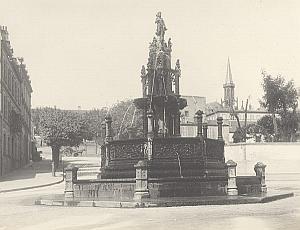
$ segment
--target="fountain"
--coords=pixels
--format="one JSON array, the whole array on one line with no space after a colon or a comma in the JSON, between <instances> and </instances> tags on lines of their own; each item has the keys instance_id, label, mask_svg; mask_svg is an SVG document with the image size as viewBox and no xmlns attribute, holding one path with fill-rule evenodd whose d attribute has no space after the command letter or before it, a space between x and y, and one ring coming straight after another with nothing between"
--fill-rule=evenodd
<instances>
[{"instance_id":1,"label":"fountain","mask_svg":"<svg viewBox=\"0 0 300 230\"><path fill-rule=\"evenodd\" d=\"M113 140L112 119L109 113L105 119L105 124L103 128L104 143L101 147L101 170L97 179L89 180L81 180L77 178L77 168L73 167L66 169L64 200L60 201L62 205L83 205L82 201L90 201L83 204L94 206L106 206L108 201L110 207L120 207L142 205L185 205L264 202L271 199L260 195L266 193L265 176L265 166L262 162L255 165L255 176L236 177L236 163L230 160L225 163L224 152L224 143L222 133L222 117L217 118L218 134L218 139L211 139L207 137L207 127L202 125L203 111L198 111L195 115L195 121L197 125L197 135L193 137L180 137L180 110L186 106L186 100L180 97L179 80L181 76L180 63L178 59L173 70L171 60L172 44L169 38L167 43L164 38L166 27L160 12L156 17L157 30L155 36L150 44L147 68L143 66L141 71L142 97L134 100L135 107L143 111L143 138L131 138L124 140ZM239 194L256 194L258 197L249 196L246 200L245 196L239 198ZM188 198L180 201L181 197ZM292 194L285 194L286 198ZM171 203L166 199L173 199ZM215 196L219 198L206 198Z\"/></svg>"},{"instance_id":2,"label":"fountain","mask_svg":"<svg viewBox=\"0 0 300 230\"><path fill-rule=\"evenodd\" d=\"M102 165L101 174L98 178L107 179L136 178L136 169L134 166L140 161L147 161L147 176L155 185L155 196L168 196L168 191L170 194L190 196L197 194L209 195L226 194L226 167L224 157L224 142L222 138L222 123L219 124L220 128L220 138L217 140L210 139L202 135L202 112L198 111L196 118L198 125L198 133L196 137L180 137L180 112L187 104L186 100L180 97L180 88L179 80L181 77L181 69L179 60L176 61L175 68L172 68L171 58L172 48L172 43L170 37L166 43L164 36L166 29L165 23L159 12L156 17L157 30L153 39L149 47L149 54L147 67L142 66L141 74L142 90L142 97L134 100L135 107L143 111L143 138L123 140L112 140L111 132L111 116L107 117L106 141L102 148L102 154L101 159ZM168 181L164 183L161 181Z\"/></svg>"}]
</instances>

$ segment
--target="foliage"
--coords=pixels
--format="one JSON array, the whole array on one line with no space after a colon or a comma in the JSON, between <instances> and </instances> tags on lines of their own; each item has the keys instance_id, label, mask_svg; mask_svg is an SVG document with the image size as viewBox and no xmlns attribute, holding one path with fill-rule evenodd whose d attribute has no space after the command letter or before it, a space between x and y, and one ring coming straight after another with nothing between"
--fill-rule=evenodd
<instances>
[{"instance_id":1,"label":"foliage","mask_svg":"<svg viewBox=\"0 0 300 230\"><path fill-rule=\"evenodd\" d=\"M297 92L294 86L294 82L292 80L287 82L285 80L282 76L278 76L275 78L263 71L263 82L262 84L264 92L263 98L260 102L262 106L268 110L272 115L272 120L274 132L275 140L281 140L285 141L292 140L295 133L297 129L297 120L296 109L298 105L297 100ZM280 117L279 123L276 119L275 113L276 115L277 113ZM280 125L280 133L278 130L278 125Z\"/></svg>"},{"instance_id":2,"label":"foliage","mask_svg":"<svg viewBox=\"0 0 300 230\"><path fill-rule=\"evenodd\" d=\"M264 137L265 139L266 134L266 130L261 126L255 123L244 126L236 130L233 136L234 143L243 142L245 142L250 139L254 140L256 142L261 142Z\"/></svg>"},{"instance_id":3,"label":"foliage","mask_svg":"<svg viewBox=\"0 0 300 230\"><path fill-rule=\"evenodd\" d=\"M245 142L246 140L246 132L244 127L238 127L234 133L232 139L233 137L233 141L234 143Z\"/></svg>"},{"instance_id":4,"label":"foliage","mask_svg":"<svg viewBox=\"0 0 300 230\"><path fill-rule=\"evenodd\" d=\"M67 111L49 108L38 108L32 110L32 117L35 128L35 134L38 135L45 136L44 120L50 120L50 116L53 120L57 116L62 118L55 124L61 127L67 125L70 127L76 127L80 124L81 128L79 132L75 134L75 132L69 136L73 141L76 135L80 140L84 139L89 140L96 140L99 144L104 139L103 130L102 128L105 121L105 117L108 112L111 114L113 120L112 124L113 132L115 138L128 138L128 131L130 127L133 131L135 137L139 137L143 135L142 129L143 125L142 116L142 111L135 108L132 100L128 100L119 102L111 107L109 111L107 109L105 108L89 110L84 112L72 111ZM62 139L60 139L65 145L72 146L70 141L68 141L66 137ZM54 121L52 121L52 127L55 127ZM49 144L49 138L45 139ZM54 142L51 138L50 143ZM71 120L67 118L71 116Z\"/></svg>"},{"instance_id":5,"label":"foliage","mask_svg":"<svg viewBox=\"0 0 300 230\"><path fill-rule=\"evenodd\" d=\"M87 131L86 136L88 140L95 140L99 143L100 142L99 140L104 138L102 130L102 125L104 122L105 115L107 114L107 110L103 108L101 109L95 109L87 111L82 115L82 119L86 122Z\"/></svg>"},{"instance_id":6,"label":"foliage","mask_svg":"<svg viewBox=\"0 0 300 230\"><path fill-rule=\"evenodd\" d=\"M87 123L82 117L79 113L72 111L62 110L54 108L46 107L44 108L40 108L33 110L33 119L38 129L39 134L41 135L43 139L52 149L52 158L54 162L56 167L57 167L59 159L59 151L62 146L78 146L83 140L88 138L89 130L88 132Z\"/></svg>"},{"instance_id":7,"label":"foliage","mask_svg":"<svg viewBox=\"0 0 300 230\"><path fill-rule=\"evenodd\" d=\"M47 108L42 108L38 109L39 131L42 137L47 144L52 147L71 146L78 146L82 141L82 140L86 138L87 132L86 122L81 118L80 114L75 112L46 107Z\"/></svg>"}]
</instances>

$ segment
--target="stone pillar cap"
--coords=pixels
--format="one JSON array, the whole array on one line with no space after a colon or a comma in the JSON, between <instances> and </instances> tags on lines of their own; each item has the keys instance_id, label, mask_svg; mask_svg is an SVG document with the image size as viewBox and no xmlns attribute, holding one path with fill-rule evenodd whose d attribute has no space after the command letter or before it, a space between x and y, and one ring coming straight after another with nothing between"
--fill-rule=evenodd
<instances>
[{"instance_id":1,"label":"stone pillar cap","mask_svg":"<svg viewBox=\"0 0 300 230\"><path fill-rule=\"evenodd\" d=\"M72 170L72 171L75 170L75 171L78 170L78 167L72 165L68 165L65 169L65 170L69 170L67 171Z\"/></svg>"},{"instance_id":2,"label":"stone pillar cap","mask_svg":"<svg viewBox=\"0 0 300 230\"><path fill-rule=\"evenodd\" d=\"M105 117L105 120L112 120L112 116L108 113Z\"/></svg>"},{"instance_id":3,"label":"stone pillar cap","mask_svg":"<svg viewBox=\"0 0 300 230\"><path fill-rule=\"evenodd\" d=\"M261 162L257 162L254 167L255 168L264 168L267 166L265 164Z\"/></svg>"},{"instance_id":4,"label":"stone pillar cap","mask_svg":"<svg viewBox=\"0 0 300 230\"><path fill-rule=\"evenodd\" d=\"M195 114L196 116L200 116L203 115L203 111L202 110L198 110Z\"/></svg>"},{"instance_id":5,"label":"stone pillar cap","mask_svg":"<svg viewBox=\"0 0 300 230\"><path fill-rule=\"evenodd\" d=\"M222 121L223 119L223 117L219 117L218 116L217 121Z\"/></svg>"},{"instance_id":6,"label":"stone pillar cap","mask_svg":"<svg viewBox=\"0 0 300 230\"><path fill-rule=\"evenodd\" d=\"M153 114L153 112L152 108L149 108L147 112L147 114Z\"/></svg>"},{"instance_id":7,"label":"stone pillar cap","mask_svg":"<svg viewBox=\"0 0 300 230\"><path fill-rule=\"evenodd\" d=\"M228 160L226 163L227 166L237 166L237 163L232 160Z\"/></svg>"},{"instance_id":8,"label":"stone pillar cap","mask_svg":"<svg viewBox=\"0 0 300 230\"><path fill-rule=\"evenodd\" d=\"M135 168L140 167L147 167L148 163L147 164L147 160L142 160L138 161L138 163L134 165Z\"/></svg>"}]
</instances>

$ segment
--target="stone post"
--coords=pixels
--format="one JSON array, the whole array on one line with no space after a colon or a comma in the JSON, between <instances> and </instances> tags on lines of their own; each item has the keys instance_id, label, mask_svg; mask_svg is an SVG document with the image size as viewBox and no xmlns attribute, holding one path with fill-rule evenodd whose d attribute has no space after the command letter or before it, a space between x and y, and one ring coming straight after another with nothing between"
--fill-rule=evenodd
<instances>
[{"instance_id":1,"label":"stone post","mask_svg":"<svg viewBox=\"0 0 300 230\"><path fill-rule=\"evenodd\" d=\"M106 127L105 134L106 134L105 138L105 142L107 143L111 141L112 141L113 137L112 136L112 128L111 126L112 122L112 118L110 114L108 114L107 116L106 114L105 121Z\"/></svg>"},{"instance_id":2,"label":"stone post","mask_svg":"<svg viewBox=\"0 0 300 230\"><path fill-rule=\"evenodd\" d=\"M208 132L207 134L208 130L208 124L207 123L203 123L203 135L206 140L208 134Z\"/></svg>"},{"instance_id":3,"label":"stone post","mask_svg":"<svg viewBox=\"0 0 300 230\"><path fill-rule=\"evenodd\" d=\"M134 200L139 201L140 201L144 198L149 198L150 196L149 190L148 187L148 174L147 169L148 165L147 164L147 160L141 160L135 165L134 166L136 170L136 183L134 195Z\"/></svg>"},{"instance_id":4,"label":"stone post","mask_svg":"<svg viewBox=\"0 0 300 230\"><path fill-rule=\"evenodd\" d=\"M64 190L65 196L65 200L73 200L74 196L74 183L77 179L77 173L78 169L79 168L70 166L65 169L65 192Z\"/></svg>"},{"instance_id":5,"label":"stone post","mask_svg":"<svg viewBox=\"0 0 300 230\"><path fill-rule=\"evenodd\" d=\"M153 141L154 135L153 118L153 110L150 108L147 113L147 117L148 121L147 120L148 125L147 140L147 154L148 160L150 160L152 159L153 151Z\"/></svg>"},{"instance_id":6,"label":"stone post","mask_svg":"<svg viewBox=\"0 0 300 230\"><path fill-rule=\"evenodd\" d=\"M217 119L218 131L218 140L223 140L222 127L223 122L223 118L222 117L218 117Z\"/></svg>"},{"instance_id":7,"label":"stone post","mask_svg":"<svg viewBox=\"0 0 300 230\"><path fill-rule=\"evenodd\" d=\"M256 176L260 178L261 188L261 192L263 193L267 192L267 189L265 181L265 171L266 165L261 162L259 162L255 164L254 169L254 170L256 174Z\"/></svg>"},{"instance_id":8,"label":"stone post","mask_svg":"<svg viewBox=\"0 0 300 230\"><path fill-rule=\"evenodd\" d=\"M196 120L197 124L197 135L198 137L202 136L202 123L203 115L203 111L199 110L198 110L195 115Z\"/></svg>"},{"instance_id":9,"label":"stone post","mask_svg":"<svg viewBox=\"0 0 300 230\"><path fill-rule=\"evenodd\" d=\"M232 196L238 195L238 191L236 183L236 170L237 162L236 164L233 160L229 160L226 162L228 177L227 194L227 195Z\"/></svg>"}]
</instances>

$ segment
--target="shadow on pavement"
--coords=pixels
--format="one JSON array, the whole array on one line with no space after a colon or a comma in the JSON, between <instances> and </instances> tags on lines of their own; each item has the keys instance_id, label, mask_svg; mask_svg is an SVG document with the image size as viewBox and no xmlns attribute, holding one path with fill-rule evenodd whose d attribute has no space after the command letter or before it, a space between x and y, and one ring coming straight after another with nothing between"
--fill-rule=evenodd
<instances>
[{"instance_id":1,"label":"shadow on pavement","mask_svg":"<svg viewBox=\"0 0 300 230\"><path fill-rule=\"evenodd\" d=\"M34 162L30 165L27 165L27 166L23 168L17 169L7 174L0 178L0 182L7 181L18 180L34 178L36 177L36 174L45 173L50 173L51 171L51 160L47 159L44 159L38 162Z\"/></svg>"}]
</instances>

